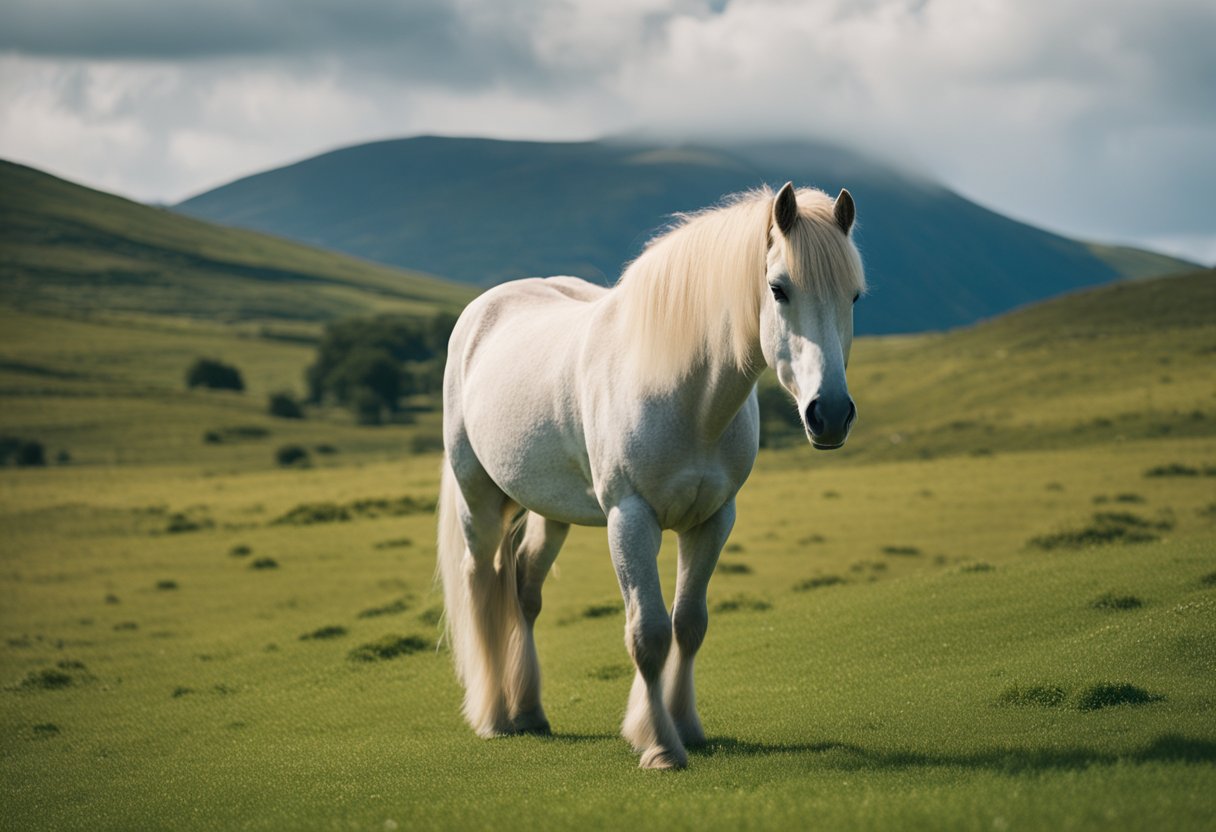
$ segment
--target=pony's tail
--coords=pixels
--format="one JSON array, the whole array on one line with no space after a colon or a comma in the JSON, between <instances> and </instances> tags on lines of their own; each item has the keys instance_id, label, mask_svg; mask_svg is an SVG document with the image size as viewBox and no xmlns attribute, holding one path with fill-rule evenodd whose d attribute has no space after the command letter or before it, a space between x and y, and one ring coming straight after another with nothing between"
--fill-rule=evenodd
<instances>
[{"instance_id":1,"label":"pony's tail","mask_svg":"<svg viewBox=\"0 0 1216 832\"><path fill-rule=\"evenodd\" d=\"M466 545L458 510L458 485L445 456L441 478L438 529L438 574L443 583L445 604L445 634L454 659L456 673L465 690L464 715L473 729L484 738L511 732L505 695L508 652L521 621L516 582L516 560L517 528L506 529L494 563L478 565L471 556L466 557Z\"/></svg>"}]
</instances>

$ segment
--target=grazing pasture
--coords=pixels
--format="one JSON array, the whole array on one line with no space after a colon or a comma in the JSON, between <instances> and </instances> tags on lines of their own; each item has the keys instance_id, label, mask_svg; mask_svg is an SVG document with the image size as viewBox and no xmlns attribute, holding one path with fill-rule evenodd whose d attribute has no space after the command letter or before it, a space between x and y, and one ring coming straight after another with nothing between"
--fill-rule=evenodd
<instances>
[{"instance_id":1,"label":"grazing pasture","mask_svg":"<svg viewBox=\"0 0 1216 832\"><path fill-rule=\"evenodd\" d=\"M4 828L551 828L661 825L668 828L1020 828L1209 828L1216 806L1216 325L1210 320L1212 272L1076 296L955 334L860 341L849 378L861 419L848 449L830 456L802 447L765 451L739 499L739 520L710 589L711 625L699 669L699 700L709 742L681 773L641 772L617 729L632 674L622 640L623 615L602 529L573 529L550 583L537 629L552 738L475 739L459 717L460 692L438 638L440 596L432 588L438 455L409 455L412 437L434 429L433 413L412 425L359 428L342 412L279 421L265 414L266 393L296 385L313 353L305 346L187 322L75 321L6 309L0 331L0 434L34 438L72 461L38 468L0 468L0 817ZM186 390L181 372L199 354L234 362L245 374L246 394ZM274 451L289 443L313 450L310 466L279 467ZM669 594L675 581L671 540L659 558ZM220 443L203 442L204 433L237 425L265 430L228 432Z\"/></svg>"}]
</instances>

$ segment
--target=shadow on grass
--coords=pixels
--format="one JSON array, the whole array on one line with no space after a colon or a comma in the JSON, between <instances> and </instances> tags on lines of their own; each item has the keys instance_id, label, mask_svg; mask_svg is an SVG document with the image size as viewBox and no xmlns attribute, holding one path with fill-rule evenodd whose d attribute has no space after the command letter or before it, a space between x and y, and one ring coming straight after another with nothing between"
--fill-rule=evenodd
<instances>
[{"instance_id":1,"label":"shadow on grass","mask_svg":"<svg viewBox=\"0 0 1216 832\"><path fill-rule=\"evenodd\" d=\"M1004 748L954 754L907 751L876 751L852 744L827 741L819 743L762 743L727 737L711 737L704 746L688 750L693 757L738 757L780 755L823 755L822 763L830 767L848 769L903 769L937 767L954 767L991 770L1006 773L1054 770L1080 770L1097 765L1108 765L1120 762L1147 763L1159 762L1216 763L1216 742L1165 733L1140 749L1118 754L1084 748Z\"/></svg>"}]
</instances>

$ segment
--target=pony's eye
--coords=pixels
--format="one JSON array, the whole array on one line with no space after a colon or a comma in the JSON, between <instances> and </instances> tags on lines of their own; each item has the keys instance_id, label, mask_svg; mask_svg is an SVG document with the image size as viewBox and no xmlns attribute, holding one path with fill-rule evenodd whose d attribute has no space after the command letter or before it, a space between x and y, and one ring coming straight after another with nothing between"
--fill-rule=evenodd
<instances>
[{"instance_id":1,"label":"pony's eye","mask_svg":"<svg viewBox=\"0 0 1216 832\"><path fill-rule=\"evenodd\" d=\"M788 303L789 299L786 293L782 287L778 285L770 285L773 296L776 302L781 303Z\"/></svg>"},{"instance_id":2,"label":"pony's eye","mask_svg":"<svg viewBox=\"0 0 1216 832\"><path fill-rule=\"evenodd\" d=\"M854 304L858 301L860 297L860 293L858 293L854 295L852 299L852 303Z\"/></svg>"}]
</instances>

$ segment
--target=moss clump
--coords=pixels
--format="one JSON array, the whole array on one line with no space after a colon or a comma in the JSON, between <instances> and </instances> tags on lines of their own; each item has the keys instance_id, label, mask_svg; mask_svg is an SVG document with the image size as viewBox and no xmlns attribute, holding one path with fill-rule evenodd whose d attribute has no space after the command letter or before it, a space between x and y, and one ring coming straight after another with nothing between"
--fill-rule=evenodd
<instances>
[{"instance_id":1,"label":"moss clump","mask_svg":"<svg viewBox=\"0 0 1216 832\"><path fill-rule=\"evenodd\" d=\"M761 598L744 594L738 594L718 601L714 604L713 611L719 613L746 611L758 612L768 610L772 608L771 602Z\"/></svg>"},{"instance_id":2,"label":"moss clump","mask_svg":"<svg viewBox=\"0 0 1216 832\"><path fill-rule=\"evenodd\" d=\"M337 638L347 635L348 631L345 627L338 625L330 625L318 629L300 636L300 640L325 640Z\"/></svg>"},{"instance_id":3,"label":"moss clump","mask_svg":"<svg viewBox=\"0 0 1216 832\"><path fill-rule=\"evenodd\" d=\"M1096 512L1087 526L1032 538L1028 545L1048 551L1058 549L1077 549L1098 545L1107 545L1115 543L1140 543L1160 540L1159 532L1173 529L1173 522L1167 518L1153 521L1130 512L1108 512Z\"/></svg>"},{"instance_id":4,"label":"moss clump","mask_svg":"<svg viewBox=\"0 0 1216 832\"><path fill-rule=\"evenodd\" d=\"M918 556L922 553L918 547L905 545L890 545L881 547L882 554L894 556Z\"/></svg>"},{"instance_id":5,"label":"moss clump","mask_svg":"<svg viewBox=\"0 0 1216 832\"><path fill-rule=\"evenodd\" d=\"M1057 707L1064 705L1068 697L1068 692L1061 686L1048 684L1020 685L1015 683L1003 691L998 698L998 704L1013 706Z\"/></svg>"},{"instance_id":6,"label":"moss clump","mask_svg":"<svg viewBox=\"0 0 1216 832\"><path fill-rule=\"evenodd\" d=\"M1088 711L1122 705L1136 705L1147 704L1164 698L1152 694L1140 687L1126 683L1097 683L1086 686L1079 691L1075 699L1076 706L1079 710Z\"/></svg>"},{"instance_id":7,"label":"moss clump","mask_svg":"<svg viewBox=\"0 0 1216 832\"><path fill-rule=\"evenodd\" d=\"M719 573L726 574L751 574L753 571L750 565L742 563L720 561L716 568Z\"/></svg>"},{"instance_id":8,"label":"moss clump","mask_svg":"<svg viewBox=\"0 0 1216 832\"><path fill-rule=\"evenodd\" d=\"M366 609L358 613L357 617L361 619L378 617L403 613L409 609L408 601L405 598L401 598L380 606Z\"/></svg>"},{"instance_id":9,"label":"moss clump","mask_svg":"<svg viewBox=\"0 0 1216 832\"><path fill-rule=\"evenodd\" d=\"M590 605L584 608L580 614L584 618L592 619L615 616L623 612L624 608L623 604L618 602L612 602Z\"/></svg>"},{"instance_id":10,"label":"moss clump","mask_svg":"<svg viewBox=\"0 0 1216 832\"><path fill-rule=\"evenodd\" d=\"M1091 711L1119 705L1141 705L1163 700L1163 696L1152 694L1138 686L1127 683L1098 682L1084 685L1074 689L1058 684L1010 685L997 698L997 703L1005 706L1070 707L1080 711Z\"/></svg>"},{"instance_id":11,"label":"moss clump","mask_svg":"<svg viewBox=\"0 0 1216 832\"><path fill-rule=\"evenodd\" d=\"M1133 595L1117 595L1113 593L1106 593L1091 601L1090 606L1095 609L1123 611L1137 609L1143 606L1143 600Z\"/></svg>"},{"instance_id":12,"label":"moss clump","mask_svg":"<svg viewBox=\"0 0 1216 832\"><path fill-rule=\"evenodd\" d=\"M428 649L429 645L427 641L417 636L407 636L387 635L377 640L364 644L350 651L348 658L353 661L362 662L369 662L387 660L407 655Z\"/></svg>"},{"instance_id":13,"label":"moss clump","mask_svg":"<svg viewBox=\"0 0 1216 832\"><path fill-rule=\"evenodd\" d=\"M279 569L279 564L272 558L265 557L259 558L251 562L250 569L261 570Z\"/></svg>"},{"instance_id":14,"label":"moss clump","mask_svg":"<svg viewBox=\"0 0 1216 832\"><path fill-rule=\"evenodd\" d=\"M848 583L843 577L832 574L817 576L801 581L793 586L793 591L798 592L803 592L826 587Z\"/></svg>"},{"instance_id":15,"label":"moss clump","mask_svg":"<svg viewBox=\"0 0 1216 832\"><path fill-rule=\"evenodd\" d=\"M41 670L30 672L21 683L21 688L28 690L58 690L72 686L76 680L71 675L59 669L46 668Z\"/></svg>"},{"instance_id":16,"label":"moss clump","mask_svg":"<svg viewBox=\"0 0 1216 832\"><path fill-rule=\"evenodd\" d=\"M1198 468L1180 463L1174 462L1161 465L1148 469L1144 473L1145 477L1153 478L1176 477L1197 477L1202 473Z\"/></svg>"}]
</instances>

